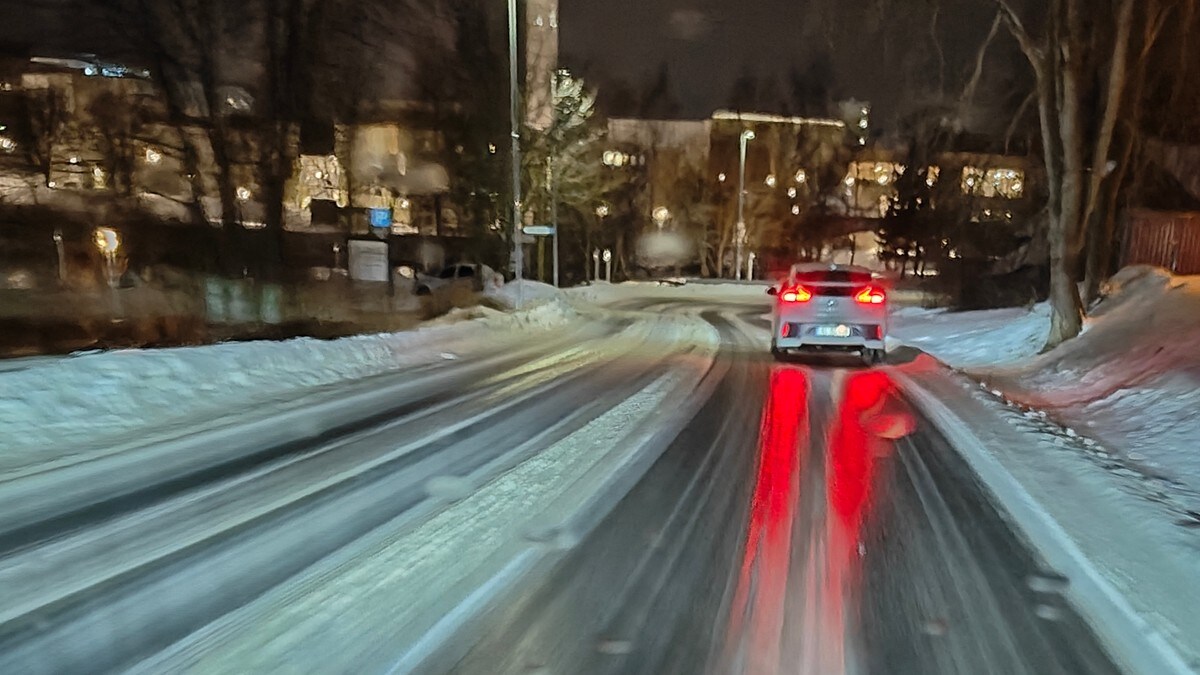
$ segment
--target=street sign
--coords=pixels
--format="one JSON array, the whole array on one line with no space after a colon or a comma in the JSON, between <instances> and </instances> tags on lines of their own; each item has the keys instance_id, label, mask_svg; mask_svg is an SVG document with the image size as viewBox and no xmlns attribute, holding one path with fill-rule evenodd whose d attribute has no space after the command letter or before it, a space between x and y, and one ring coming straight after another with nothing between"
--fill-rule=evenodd
<instances>
[{"instance_id":1,"label":"street sign","mask_svg":"<svg viewBox=\"0 0 1200 675\"><path fill-rule=\"evenodd\" d=\"M553 226L533 225L525 226L522 231L527 235L536 236L551 236L555 234L555 229Z\"/></svg>"},{"instance_id":2,"label":"street sign","mask_svg":"<svg viewBox=\"0 0 1200 675\"><path fill-rule=\"evenodd\" d=\"M389 208L368 208L370 226L373 228L390 228L392 224L392 210Z\"/></svg>"},{"instance_id":3,"label":"street sign","mask_svg":"<svg viewBox=\"0 0 1200 675\"><path fill-rule=\"evenodd\" d=\"M389 248L387 243L382 241L360 240L349 240L349 267L350 277L355 280L385 282L389 281Z\"/></svg>"}]
</instances>

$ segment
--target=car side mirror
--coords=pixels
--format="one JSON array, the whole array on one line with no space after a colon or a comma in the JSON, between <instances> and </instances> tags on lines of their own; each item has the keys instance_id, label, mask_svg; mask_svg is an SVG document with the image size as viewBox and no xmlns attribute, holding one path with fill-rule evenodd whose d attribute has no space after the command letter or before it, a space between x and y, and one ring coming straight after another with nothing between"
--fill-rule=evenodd
<instances>
[{"instance_id":1,"label":"car side mirror","mask_svg":"<svg viewBox=\"0 0 1200 675\"><path fill-rule=\"evenodd\" d=\"M774 296L778 294L778 289L774 286L770 286L766 291L767 295Z\"/></svg>"}]
</instances>

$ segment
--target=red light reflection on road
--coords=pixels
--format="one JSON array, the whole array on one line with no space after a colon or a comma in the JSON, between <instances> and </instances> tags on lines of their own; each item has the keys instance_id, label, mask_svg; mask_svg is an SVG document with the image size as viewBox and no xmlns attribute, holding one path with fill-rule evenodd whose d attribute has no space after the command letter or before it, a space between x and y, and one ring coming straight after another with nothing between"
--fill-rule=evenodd
<instances>
[{"instance_id":1,"label":"red light reflection on road","mask_svg":"<svg viewBox=\"0 0 1200 675\"><path fill-rule=\"evenodd\" d=\"M773 371L762 417L759 446L759 461L743 558L731 611L726 654L726 665L742 662L740 671L748 674L775 673L778 667L786 598L793 521L798 500L800 448L808 446L808 382L805 373L799 369L781 368Z\"/></svg>"},{"instance_id":2,"label":"red light reflection on road","mask_svg":"<svg viewBox=\"0 0 1200 675\"><path fill-rule=\"evenodd\" d=\"M805 667L800 672L834 675L853 671L851 645L853 628L850 623L860 598L862 526L879 498L873 491L877 460L891 454L895 440L911 433L915 426L915 419L896 395L895 386L884 371L873 370L850 373L846 376L826 440L825 491L828 506L824 531L814 533L814 537L823 539L822 545L815 542L810 546L806 594L816 597L808 605L822 608L818 616L809 616L805 631L812 634L800 655Z\"/></svg>"},{"instance_id":3,"label":"red light reflection on road","mask_svg":"<svg viewBox=\"0 0 1200 675\"><path fill-rule=\"evenodd\" d=\"M876 461L892 452L895 441L914 431L916 419L896 395L896 388L884 370L859 371L846 374L836 398L827 433L823 485L815 479L806 481L806 459L810 443L809 401L811 385L804 370L783 367L773 371L762 418L759 447L759 462L742 562L737 581L720 672L736 672L750 675L788 673L835 675L852 672L853 619L859 599L862 528L878 497L873 491ZM793 538L802 489L824 489L826 506Z\"/></svg>"}]
</instances>

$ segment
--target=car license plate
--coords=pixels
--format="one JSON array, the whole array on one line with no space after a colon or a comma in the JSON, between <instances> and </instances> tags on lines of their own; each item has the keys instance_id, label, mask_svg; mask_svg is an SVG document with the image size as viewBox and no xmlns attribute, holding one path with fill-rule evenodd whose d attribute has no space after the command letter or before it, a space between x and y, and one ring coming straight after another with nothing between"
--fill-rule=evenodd
<instances>
[{"instance_id":1,"label":"car license plate","mask_svg":"<svg viewBox=\"0 0 1200 675\"><path fill-rule=\"evenodd\" d=\"M851 330L849 326L845 325L821 325L814 328L814 334L818 337L832 337L843 338L851 336Z\"/></svg>"}]
</instances>

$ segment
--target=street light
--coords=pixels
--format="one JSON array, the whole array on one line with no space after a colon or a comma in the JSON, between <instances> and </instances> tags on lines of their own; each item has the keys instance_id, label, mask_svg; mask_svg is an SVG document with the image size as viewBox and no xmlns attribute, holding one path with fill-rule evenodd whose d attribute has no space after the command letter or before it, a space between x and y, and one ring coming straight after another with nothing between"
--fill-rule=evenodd
<instances>
[{"instance_id":1,"label":"street light","mask_svg":"<svg viewBox=\"0 0 1200 675\"><path fill-rule=\"evenodd\" d=\"M656 224L659 230L662 230L665 224L670 218L670 212L668 208L664 206L660 206L653 209L652 217Z\"/></svg>"},{"instance_id":2,"label":"street light","mask_svg":"<svg viewBox=\"0 0 1200 675\"><path fill-rule=\"evenodd\" d=\"M93 242L105 259L105 269L108 282L111 287L115 288L117 284L116 257L121 245L121 239L119 233L114 229L106 227L99 227L94 230Z\"/></svg>"},{"instance_id":3,"label":"street light","mask_svg":"<svg viewBox=\"0 0 1200 675\"><path fill-rule=\"evenodd\" d=\"M746 237L746 227L744 219L745 195L745 168L748 142L756 138L754 131L747 129L740 134L739 141L739 176L736 245L735 278L741 279L741 270L743 255L743 250Z\"/></svg>"}]
</instances>

